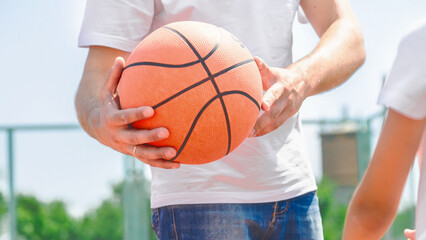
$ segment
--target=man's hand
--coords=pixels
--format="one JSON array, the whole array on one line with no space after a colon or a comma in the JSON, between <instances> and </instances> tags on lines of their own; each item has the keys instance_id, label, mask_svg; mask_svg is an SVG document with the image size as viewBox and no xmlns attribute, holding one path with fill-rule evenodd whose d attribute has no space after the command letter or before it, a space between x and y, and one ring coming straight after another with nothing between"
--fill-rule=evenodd
<instances>
[{"instance_id":1,"label":"man's hand","mask_svg":"<svg viewBox=\"0 0 426 240\"><path fill-rule=\"evenodd\" d=\"M95 47L90 49L81 83L76 98L76 107L80 123L86 132L103 144L125 154L131 155L151 166L170 169L171 168L179 168L180 164L166 160L175 156L176 150L171 147L160 147L148 146L149 143L161 140L168 137L169 133L166 128L144 129L131 129L128 125L134 122L152 117L155 113L151 107L145 106L137 108L121 110L119 107L119 100L116 91L119 80L125 64L123 58L115 56L121 53L116 50L100 47ZM106 64L110 64L114 61L113 66L107 75Z\"/></svg>"},{"instance_id":2,"label":"man's hand","mask_svg":"<svg viewBox=\"0 0 426 240\"><path fill-rule=\"evenodd\" d=\"M254 59L259 69L261 75L263 87L265 91L261 105L261 109L265 112L258 119L249 137L261 136L274 130L280 126L289 118L299 111L302 103L305 99L307 97L305 84L302 74L296 72L295 69L289 68L277 68L269 67L264 61L257 57L254 58Z\"/></svg>"},{"instance_id":3,"label":"man's hand","mask_svg":"<svg viewBox=\"0 0 426 240\"><path fill-rule=\"evenodd\" d=\"M95 126L96 130L95 132L98 140L105 145L109 146L125 154L132 155L142 161L154 167L173 168L179 167L179 163L173 163L162 159L169 159L175 156L176 150L171 147L165 147L161 148L144 145L144 144L165 139L170 135L166 128L158 128L150 130L146 129L131 129L127 126L134 122L152 117L155 111L150 107L145 106L138 108L122 110L119 109L118 97L115 92L124 66L124 61L120 56L115 62L100 93L102 101L100 118L99 123Z\"/></svg>"},{"instance_id":4,"label":"man's hand","mask_svg":"<svg viewBox=\"0 0 426 240\"><path fill-rule=\"evenodd\" d=\"M341 84L353 74L361 65L365 59L365 53L361 31L356 19L353 13L348 0L324 0L320 2L313 0L301 0L300 3L309 21L320 38L319 42L315 49L308 55L287 67L283 68L274 68L268 67L261 59L256 58L256 62L259 68L262 78L265 93L262 104L262 108L265 112L258 120L250 136L260 136L268 133L282 125L287 119L295 114L300 108L302 103L307 97L318 94L331 89Z\"/></svg>"}]
</instances>

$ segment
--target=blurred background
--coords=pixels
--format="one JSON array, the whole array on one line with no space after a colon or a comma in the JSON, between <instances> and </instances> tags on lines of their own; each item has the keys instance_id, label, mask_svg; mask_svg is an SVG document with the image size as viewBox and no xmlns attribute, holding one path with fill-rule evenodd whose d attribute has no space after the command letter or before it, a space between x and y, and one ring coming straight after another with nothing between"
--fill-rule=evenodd
<instances>
[{"instance_id":1,"label":"blurred background","mask_svg":"<svg viewBox=\"0 0 426 240\"><path fill-rule=\"evenodd\" d=\"M73 103L88 49L77 49L77 39L84 12L86 0L62 1L46 0L34 1L22 0L18 1L0 1L0 60L2 93L0 97L0 239L55 239L155 239L150 227L149 192L150 171L144 165L130 157L126 157L102 145L88 136L78 125ZM310 158L319 187L318 193L324 226L325 239L340 239L348 202L367 165L376 144L386 110L376 104L383 81L393 62L399 41L409 26L426 15L426 2L422 0L403 1L367 0L350 0L351 4L363 30L367 54L367 59L363 67L344 84L333 91L309 98L302 106L301 111ZM397 218L384 239L403 239L403 228L413 228L418 176L418 169L415 163L406 186ZM318 39L311 26L294 21L294 60L301 58L313 49Z\"/></svg>"}]
</instances>

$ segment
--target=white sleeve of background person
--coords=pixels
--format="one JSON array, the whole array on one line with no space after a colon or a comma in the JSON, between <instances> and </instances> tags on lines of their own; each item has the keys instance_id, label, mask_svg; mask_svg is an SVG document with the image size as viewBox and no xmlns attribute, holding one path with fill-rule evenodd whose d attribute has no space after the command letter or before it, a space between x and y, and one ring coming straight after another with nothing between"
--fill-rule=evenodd
<instances>
[{"instance_id":1,"label":"white sleeve of background person","mask_svg":"<svg viewBox=\"0 0 426 240\"><path fill-rule=\"evenodd\" d=\"M316 190L316 184L306 150L299 114L295 114L276 130L262 137L249 138L227 156L215 162L201 165L181 165L181 169L169 170L158 168L151 168L152 175L151 190L151 208L177 204L216 203L253 203L278 201L292 198ZM100 45L131 51L144 36L166 24L178 21L197 21L206 22L224 28L239 38L254 56L259 56L269 65L275 67L286 67L292 63L292 28L300 0L268 0L268 4L258 0L240 0L224 1L202 0L89 0L79 40L79 46Z\"/></svg>"},{"instance_id":2,"label":"white sleeve of background person","mask_svg":"<svg viewBox=\"0 0 426 240\"><path fill-rule=\"evenodd\" d=\"M389 73L379 97L379 103L387 106L405 115L414 119L423 119L426 115L426 96L425 92L426 86L426 43L425 24L423 26L408 34L402 39L398 48L397 56Z\"/></svg>"},{"instance_id":3,"label":"white sleeve of background person","mask_svg":"<svg viewBox=\"0 0 426 240\"><path fill-rule=\"evenodd\" d=\"M307 18L305 13L300 5L299 6L297 12L298 21L302 24L308 24L309 22L309 20Z\"/></svg>"},{"instance_id":4,"label":"white sleeve of background person","mask_svg":"<svg viewBox=\"0 0 426 240\"><path fill-rule=\"evenodd\" d=\"M379 103L384 105L410 118L417 119L422 119L426 118L426 21L423 20L413 27L410 33L405 36L400 43L397 55L391 70L386 80L382 91L379 98ZM425 155L423 154L419 156L420 166L420 179L417 203L416 212L416 240L426 240L426 162ZM425 152L426 148L426 128L423 131L423 140L419 147L420 152Z\"/></svg>"},{"instance_id":5,"label":"white sleeve of background person","mask_svg":"<svg viewBox=\"0 0 426 240\"><path fill-rule=\"evenodd\" d=\"M141 40L149 32L151 25L154 12L154 0L88 0L86 6L83 22L78 41L78 47L87 47L92 45L105 46L129 52L131 52Z\"/></svg>"}]
</instances>

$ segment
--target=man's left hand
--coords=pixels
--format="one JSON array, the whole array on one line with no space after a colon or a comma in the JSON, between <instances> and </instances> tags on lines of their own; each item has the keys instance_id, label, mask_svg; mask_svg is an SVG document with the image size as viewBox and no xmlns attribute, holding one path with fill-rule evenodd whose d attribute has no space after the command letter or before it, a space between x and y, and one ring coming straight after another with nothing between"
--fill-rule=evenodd
<instances>
[{"instance_id":1,"label":"man's left hand","mask_svg":"<svg viewBox=\"0 0 426 240\"><path fill-rule=\"evenodd\" d=\"M304 76L294 68L281 68L269 67L263 60L256 56L254 59L259 69L261 75L263 88L265 92L262 101L261 108L264 112L257 120L253 129L250 134L250 137L255 137L264 135L278 128L289 118L298 112L303 102L307 96L307 85L303 78Z\"/></svg>"}]
</instances>

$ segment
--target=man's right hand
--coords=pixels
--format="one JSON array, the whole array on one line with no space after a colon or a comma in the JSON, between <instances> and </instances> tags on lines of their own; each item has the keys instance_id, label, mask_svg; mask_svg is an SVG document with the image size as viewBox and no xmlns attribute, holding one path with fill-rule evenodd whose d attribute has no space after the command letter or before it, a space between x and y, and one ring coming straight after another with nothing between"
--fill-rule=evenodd
<instances>
[{"instance_id":1,"label":"man's right hand","mask_svg":"<svg viewBox=\"0 0 426 240\"><path fill-rule=\"evenodd\" d=\"M147 145L147 144L167 138L169 135L168 129L162 127L153 129L132 129L127 126L134 122L152 117L154 114L154 110L148 106L123 110L119 109L119 100L116 91L121 74L125 64L123 58L117 56L118 51L102 47L98 47L90 49L81 83L76 98L76 107L79 120L83 128L93 137L103 144L125 154L131 155L151 166L170 169L171 168L180 168L180 163L173 162L166 160L175 156L176 150L171 147L156 147ZM111 64L111 57L116 57L113 66L105 78L105 64Z\"/></svg>"}]
</instances>

